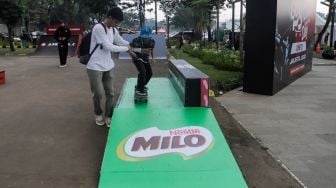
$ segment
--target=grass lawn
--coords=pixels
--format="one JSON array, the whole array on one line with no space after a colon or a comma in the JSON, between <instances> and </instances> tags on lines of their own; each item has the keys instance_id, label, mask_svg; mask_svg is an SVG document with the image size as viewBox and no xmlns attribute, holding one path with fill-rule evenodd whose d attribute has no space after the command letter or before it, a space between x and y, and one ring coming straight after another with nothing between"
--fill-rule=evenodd
<instances>
[{"instance_id":1,"label":"grass lawn","mask_svg":"<svg viewBox=\"0 0 336 188\"><path fill-rule=\"evenodd\" d=\"M27 55L34 52L35 50L36 49L26 48L15 48L15 51L13 52L9 50L11 49L7 48L0 48L0 56L16 56Z\"/></svg>"},{"instance_id":2,"label":"grass lawn","mask_svg":"<svg viewBox=\"0 0 336 188\"><path fill-rule=\"evenodd\" d=\"M223 92L228 91L241 85L242 83L243 74L242 72L238 72L226 71L217 69L212 65L203 64L201 60L197 58L189 56L188 54L182 52L182 50L176 49L170 49L170 51L171 55L175 57L177 59L183 59L206 74L210 77L210 85L211 89L215 92L216 96L221 90Z\"/></svg>"}]
</instances>

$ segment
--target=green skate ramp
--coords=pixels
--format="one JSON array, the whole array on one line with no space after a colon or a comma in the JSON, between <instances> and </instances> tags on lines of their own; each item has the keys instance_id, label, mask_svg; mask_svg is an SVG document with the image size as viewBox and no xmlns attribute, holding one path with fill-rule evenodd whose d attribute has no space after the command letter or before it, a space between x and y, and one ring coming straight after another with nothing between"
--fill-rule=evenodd
<instances>
[{"instance_id":1,"label":"green skate ramp","mask_svg":"<svg viewBox=\"0 0 336 188\"><path fill-rule=\"evenodd\" d=\"M135 79L128 79L125 84L120 100L116 109L115 109L109 134L100 176L99 188L172 188L203 188L207 187L216 188L246 188L247 186L237 165L234 158L210 108L196 107L184 107L177 95L173 86L167 78L157 78L150 81L149 88L149 100L148 104L134 104L133 99Z\"/></svg>"}]
</instances>

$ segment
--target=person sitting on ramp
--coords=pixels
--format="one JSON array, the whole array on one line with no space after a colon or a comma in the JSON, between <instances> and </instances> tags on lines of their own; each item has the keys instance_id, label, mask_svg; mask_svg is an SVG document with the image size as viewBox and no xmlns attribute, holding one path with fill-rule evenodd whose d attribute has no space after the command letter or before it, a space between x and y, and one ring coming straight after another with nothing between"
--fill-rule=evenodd
<instances>
[{"instance_id":1,"label":"person sitting on ramp","mask_svg":"<svg viewBox=\"0 0 336 188\"><path fill-rule=\"evenodd\" d=\"M143 26L140 33L140 36L136 38L131 41L130 45L133 49L137 57L132 59L132 60L136 67L139 73L138 75L137 84L135 87L135 101L137 101L137 98L145 98L145 101L147 101L148 92L148 88L146 86L150 80L152 76L152 70L150 62L149 55L151 55L153 64L155 62L154 53L155 42L152 38L152 31L151 27L147 26Z\"/></svg>"}]
</instances>

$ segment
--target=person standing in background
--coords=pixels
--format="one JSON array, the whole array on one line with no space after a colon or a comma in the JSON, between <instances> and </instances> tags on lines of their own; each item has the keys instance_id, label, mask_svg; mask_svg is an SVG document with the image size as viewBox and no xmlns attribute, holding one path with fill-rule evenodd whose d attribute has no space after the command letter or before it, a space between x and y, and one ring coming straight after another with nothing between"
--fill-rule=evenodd
<instances>
[{"instance_id":1,"label":"person standing in background","mask_svg":"<svg viewBox=\"0 0 336 188\"><path fill-rule=\"evenodd\" d=\"M32 42L33 44L33 48L36 48L37 44L37 39L38 37L36 32L35 31L31 33Z\"/></svg>"},{"instance_id":2,"label":"person standing in background","mask_svg":"<svg viewBox=\"0 0 336 188\"><path fill-rule=\"evenodd\" d=\"M60 21L61 25L59 26L55 32L54 36L56 41L58 42L58 46L60 61L60 65L59 67L63 68L67 66L66 63L68 52L68 43L70 36L71 38L71 33L70 29L66 27L64 22L62 21Z\"/></svg>"}]
</instances>

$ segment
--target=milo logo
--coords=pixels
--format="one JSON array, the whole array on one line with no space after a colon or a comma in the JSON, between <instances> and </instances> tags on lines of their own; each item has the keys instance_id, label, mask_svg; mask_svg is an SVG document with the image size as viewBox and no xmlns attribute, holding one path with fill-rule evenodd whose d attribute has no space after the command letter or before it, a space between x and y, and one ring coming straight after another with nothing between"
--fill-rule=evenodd
<instances>
[{"instance_id":1,"label":"milo logo","mask_svg":"<svg viewBox=\"0 0 336 188\"><path fill-rule=\"evenodd\" d=\"M161 130L156 127L153 127L142 130L131 135L124 139L119 145L117 149L117 154L120 159L128 161L139 161L151 159L162 155L169 154L178 154L182 156L184 160L188 160L194 158L203 154L209 150L213 146L214 142L213 136L209 130L205 128L197 126L189 126L176 129L168 130Z\"/></svg>"}]
</instances>

